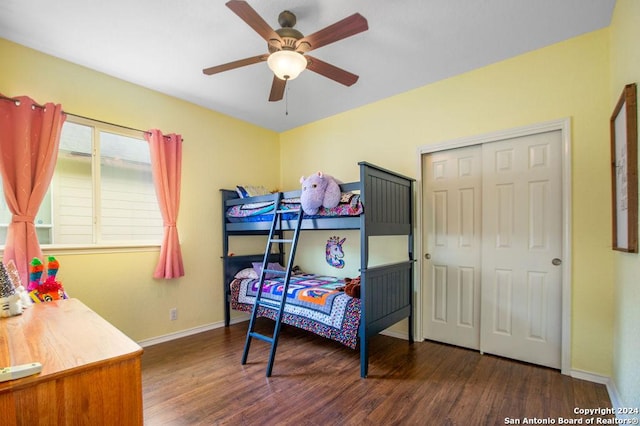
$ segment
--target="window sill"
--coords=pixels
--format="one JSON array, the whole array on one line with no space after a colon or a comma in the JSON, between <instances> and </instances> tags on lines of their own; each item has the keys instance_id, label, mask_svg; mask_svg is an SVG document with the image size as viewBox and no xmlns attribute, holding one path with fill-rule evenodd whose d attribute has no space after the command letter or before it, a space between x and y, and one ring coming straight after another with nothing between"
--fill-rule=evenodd
<instances>
[{"instance_id":1,"label":"window sill","mask_svg":"<svg viewBox=\"0 0 640 426\"><path fill-rule=\"evenodd\" d=\"M84 246L80 245L42 245L41 247L44 255L85 254L96 254L119 253L150 252L160 252L160 244L133 244L129 245L121 244L114 244L112 245L106 244L100 245L88 245ZM4 256L4 246L0 246L0 255Z\"/></svg>"}]
</instances>

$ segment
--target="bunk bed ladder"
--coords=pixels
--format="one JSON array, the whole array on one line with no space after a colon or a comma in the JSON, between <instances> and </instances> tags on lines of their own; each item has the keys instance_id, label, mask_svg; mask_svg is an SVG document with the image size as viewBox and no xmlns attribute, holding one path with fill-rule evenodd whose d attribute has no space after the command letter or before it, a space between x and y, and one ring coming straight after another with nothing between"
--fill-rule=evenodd
<instances>
[{"instance_id":1,"label":"bunk bed ladder","mask_svg":"<svg viewBox=\"0 0 640 426\"><path fill-rule=\"evenodd\" d=\"M258 291L250 319L242 360L242 365L246 364L251 342L254 337L271 345L266 374L267 378L271 376L280 331L284 312L297 244L303 216L302 209L280 210L282 192L275 199L276 206L273 219L269 233L264 257L262 265L262 271L259 277ZM262 334L255 331L255 323L260 307L270 308L277 311L273 333L271 336ZM263 287L267 274L284 276L284 284L280 301L262 297ZM269 257L273 244L278 244L281 253L284 244L290 244L288 259L284 271L267 269ZM292 239L283 239L283 214L297 214Z\"/></svg>"}]
</instances>

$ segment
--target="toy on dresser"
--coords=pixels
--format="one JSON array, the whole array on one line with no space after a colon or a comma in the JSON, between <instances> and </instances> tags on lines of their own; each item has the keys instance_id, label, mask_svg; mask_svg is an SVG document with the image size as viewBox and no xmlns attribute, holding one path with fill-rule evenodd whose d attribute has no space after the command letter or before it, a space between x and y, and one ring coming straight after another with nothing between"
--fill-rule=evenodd
<instances>
[{"instance_id":1,"label":"toy on dresser","mask_svg":"<svg viewBox=\"0 0 640 426\"><path fill-rule=\"evenodd\" d=\"M22 284L17 269L13 260L9 260L6 265L0 261L0 317L8 317L22 314L23 310L29 307L32 303L26 290Z\"/></svg>"},{"instance_id":2,"label":"toy on dresser","mask_svg":"<svg viewBox=\"0 0 640 426\"><path fill-rule=\"evenodd\" d=\"M28 288L29 294L33 302L37 303L49 301L53 300L66 299L67 297L61 282L57 281L56 277L59 267L59 263L54 256L47 257L47 271L46 278L42 280L45 268L42 262L37 258L33 258L30 265L29 283Z\"/></svg>"}]
</instances>

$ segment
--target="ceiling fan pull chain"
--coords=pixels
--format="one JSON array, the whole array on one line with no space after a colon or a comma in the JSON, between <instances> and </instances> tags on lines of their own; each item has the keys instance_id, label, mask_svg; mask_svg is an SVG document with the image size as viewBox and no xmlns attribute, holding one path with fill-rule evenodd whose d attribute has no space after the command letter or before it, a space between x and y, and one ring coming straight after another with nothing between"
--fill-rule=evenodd
<instances>
[{"instance_id":1,"label":"ceiling fan pull chain","mask_svg":"<svg viewBox=\"0 0 640 426\"><path fill-rule=\"evenodd\" d=\"M286 87L285 96L285 115L288 116L288 96L289 86Z\"/></svg>"}]
</instances>

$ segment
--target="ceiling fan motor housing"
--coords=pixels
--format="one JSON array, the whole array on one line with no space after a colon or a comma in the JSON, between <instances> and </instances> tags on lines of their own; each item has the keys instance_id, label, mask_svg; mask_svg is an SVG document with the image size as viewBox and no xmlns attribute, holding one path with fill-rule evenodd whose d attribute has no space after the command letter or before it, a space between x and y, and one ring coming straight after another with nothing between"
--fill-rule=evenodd
<instances>
[{"instance_id":1,"label":"ceiling fan motor housing","mask_svg":"<svg viewBox=\"0 0 640 426\"><path fill-rule=\"evenodd\" d=\"M268 47L270 53L280 50L296 50L297 41L303 38L304 36L301 32L293 28L296 22L296 16L292 12L284 10L286 11L281 12L277 20L282 27L274 31L277 33L281 40L270 40Z\"/></svg>"}]
</instances>

